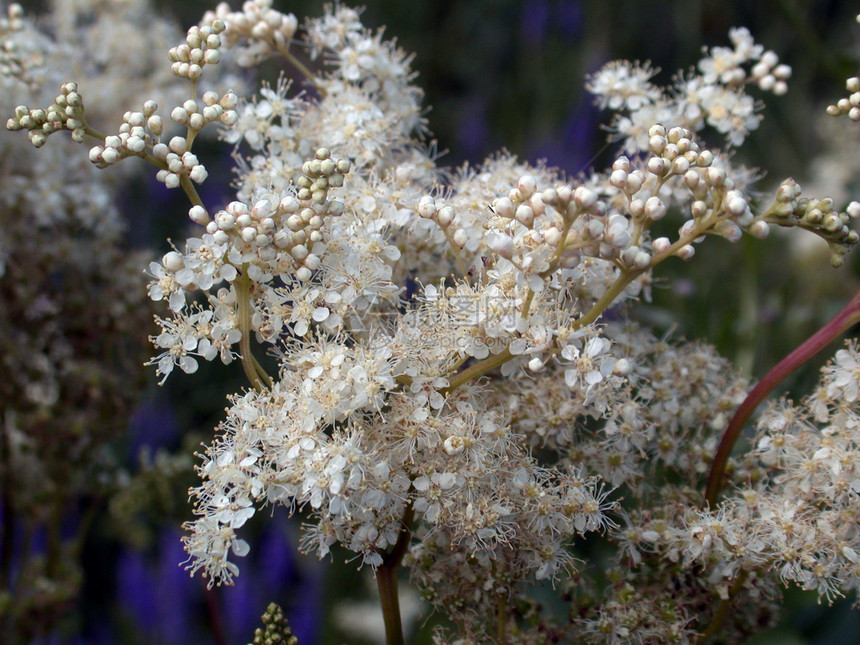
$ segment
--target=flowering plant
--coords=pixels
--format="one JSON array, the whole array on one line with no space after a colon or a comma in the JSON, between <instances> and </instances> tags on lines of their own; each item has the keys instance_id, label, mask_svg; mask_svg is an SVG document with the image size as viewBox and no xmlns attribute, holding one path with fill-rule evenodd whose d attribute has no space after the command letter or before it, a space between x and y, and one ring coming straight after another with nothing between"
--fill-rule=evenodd
<instances>
[{"instance_id":1,"label":"flowering plant","mask_svg":"<svg viewBox=\"0 0 860 645\"><path fill-rule=\"evenodd\" d=\"M88 159L101 168L138 156L158 167L157 180L186 193L197 234L149 265L149 298L166 303L151 362L162 383L176 370L194 374L200 360L240 363L251 387L235 395L198 467L201 484L192 490L196 519L187 523L188 568L214 584L231 583L249 549L240 528L264 505L305 513L302 550L323 557L344 549L375 572L389 644L403 642L397 576L402 567L427 601L457 626L435 636L439 642L696 642L722 632L734 641L773 619L780 582L792 582L829 598L858 587L858 354L852 343L838 353L814 394L799 405L780 403L761 416L752 452L732 459L734 410L747 399L747 382L704 344L659 339L627 315L637 300L649 298L653 270L667 259L691 260L705 238L764 238L773 226L804 229L823 238L837 267L858 239L850 224L860 205L804 196L797 182L787 178L769 199L754 195L755 173L735 163L732 153L760 123L761 113L748 88L783 94L791 71L740 27L729 32L730 47L710 48L696 68L660 88L649 65L611 62L590 77L587 87L613 115L609 128L620 151L610 169L575 178L503 153L453 172L437 168L408 56L343 5L302 23L263 0L250 0L235 12L220 4L169 51L172 73L191 89L163 118L154 99L124 114L118 132L106 135L91 126L84 83L65 82L49 108L16 107L7 128L25 131L38 148L56 131L69 130L74 140L97 139ZM196 190L209 174L192 149L200 131L220 123L222 141L244 146L237 158L236 199L222 206L206 205ZM302 91L283 78L249 99L207 80L228 49L242 67L279 55L306 79ZM568 605L566 618L540 611L527 586L546 579ZM597 572L583 568L591 533L613 554L593 560ZM856 120L854 94L829 110ZM257 358L263 349L278 361L271 371ZM716 132L723 149L705 143ZM22 16L13 4L9 24Z\"/></svg>"}]
</instances>

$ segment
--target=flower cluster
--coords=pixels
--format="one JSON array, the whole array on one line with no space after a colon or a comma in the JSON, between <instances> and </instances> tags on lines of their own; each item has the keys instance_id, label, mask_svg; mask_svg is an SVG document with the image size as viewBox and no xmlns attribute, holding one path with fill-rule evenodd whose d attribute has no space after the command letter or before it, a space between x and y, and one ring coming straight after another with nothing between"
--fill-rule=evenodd
<instances>
[{"instance_id":1,"label":"flower cluster","mask_svg":"<svg viewBox=\"0 0 860 645\"><path fill-rule=\"evenodd\" d=\"M46 109L29 110L25 105L16 109L14 117L7 122L7 130L27 130L30 141L37 148L43 146L47 140L48 135L57 131L70 130L75 141L82 142L85 134L85 123L82 118L84 110L82 99L78 91L77 84L71 82L62 84L59 94L52 105Z\"/></svg>"},{"instance_id":2,"label":"flower cluster","mask_svg":"<svg viewBox=\"0 0 860 645\"><path fill-rule=\"evenodd\" d=\"M723 134L729 148L739 146L761 120L747 86L782 95L791 70L739 28L729 33L733 48L716 47L669 89L655 86L648 64L611 63L591 77L588 88L611 110L623 150L607 170L572 179L558 171L501 154L451 173L437 169L407 55L360 23L359 12L338 5L303 23L272 8L270 0L248 0L237 13L222 4L170 51L171 72L191 85L191 96L166 103L179 134L169 137L152 99L125 115L118 135L104 136L84 125L81 92L66 85L65 128L101 139L89 159L102 168L134 155L152 162L165 185L182 187L192 203L187 216L200 230L149 267L151 300L168 302L151 362L163 383L176 368L193 374L202 360L241 363L251 388L235 395L197 469L202 483L191 491L196 519L186 524L189 568L214 584L231 583L250 548L240 532L260 507L268 505L306 514L301 550L323 557L343 548L377 572L391 642L396 631L396 569L405 565L428 601L451 617L463 639L585 639L590 642L689 641L724 626L733 635L771 620L771 599L778 581L792 581L829 597L857 587L856 457L857 351L840 353L806 414L786 406L765 416L754 456L730 462L732 489L718 507L701 509L701 485L730 414L746 396L746 385L713 350L701 344L661 339L626 319L633 301L648 297L654 268L668 259L691 260L703 239L765 238L772 224L809 230L827 241L836 266L859 239L850 226L860 206L804 197L794 180L782 182L769 207L751 191L756 176L699 136L706 127ZM214 84L197 99L204 64L217 65L232 48L243 66L282 55L313 87L300 94L283 78L248 100ZM193 186L208 177L192 148L200 130L219 124L222 139L239 147L235 199L220 208L207 208ZM525 584L548 579L569 597L572 621L519 620L535 611ZM580 570L580 538L597 532L617 555L601 589ZM19 107L9 129L26 129L39 145L54 112ZM278 362L270 371L254 356L260 345ZM747 606L723 623L728 603ZM302 46L315 70L299 61Z\"/></svg>"},{"instance_id":3,"label":"flower cluster","mask_svg":"<svg viewBox=\"0 0 860 645\"><path fill-rule=\"evenodd\" d=\"M860 121L860 78L856 77L852 77L846 80L846 88L850 95L846 98L842 98L835 104L828 106L827 112L832 116L839 116L847 114L850 119L855 122Z\"/></svg>"},{"instance_id":4,"label":"flower cluster","mask_svg":"<svg viewBox=\"0 0 860 645\"><path fill-rule=\"evenodd\" d=\"M617 137L624 138L624 149L633 152L647 149L647 130L655 122L697 131L708 125L724 135L728 146L740 146L751 131L757 129L761 119L754 99L743 91L746 84L755 84L763 90L779 95L786 93L791 68L778 62L778 56L755 42L746 28L734 28L728 34L734 48L716 47L710 49L697 65L698 70L678 75L673 86L667 90L654 85L650 80L657 72L647 64L632 64L626 61L611 62L590 77L587 88L598 97L600 105L619 112L613 123L612 129Z\"/></svg>"},{"instance_id":5,"label":"flower cluster","mask_svg":"<svg viewBox=\"0 0 860 645\"><path fill-rule=\"evenodd\" d=\"M777 598L777 581L814 591L827 601L858 589L860 578L860 540L856 497L860 488L857 465L860 442L857 400L860 389L860 354L852 341L824 368L818 388L799 405L783 401L770 407L759 419L754 451L735 466L735 486L716 510L698 510L692 489L665 485L657 495L664 500L634 513L617 533L629 568L625 580L635 580L638 592L652 584L654 593L642 595L623 611L641 611L655 597L661 597L670 581L658 563L669 561L697 580L695 587L716 589L721 598L737 607L744 599ZM696 616L696 597L692 596L674 606L685 625ZM759 621L772 622L777 610L772 601L758 604ZM594 630L599 633L602 614L597 615Z\"/></svg>"},{"instance_id":6,"label":"flower cluster","mask_svg":"<svg viewBox=\"0 0 860 645\"><path fill-rule=\"evenodd\" d=\"M203 25L200 29L192 28L186 42L192 49L185 56L179 47L171 51L171 59L175 59L181 64L187 61L181 59L187 57L192 64L198 58L210 63L217 63L220 57L213 58L211 52L220 46L220 39L211 42L212 34L209 25L223 25L227 30L223 32L224 44L227 48L238 49L236 56L238 64L247 67L258 63L276 53L287 53L298 24L296 17L291 14L284 14L272 8L271 2L245 1L240 12L232 12L228 4L223 2L218 5L214 12L207 12L203 19ZM215 34L219 34L223 31L219 27ZM207 47L200 47L204 42ZM199 52L196 56L194 49ZM195 78L196 74L188 78Z\"/></svg>"}]
</instances>

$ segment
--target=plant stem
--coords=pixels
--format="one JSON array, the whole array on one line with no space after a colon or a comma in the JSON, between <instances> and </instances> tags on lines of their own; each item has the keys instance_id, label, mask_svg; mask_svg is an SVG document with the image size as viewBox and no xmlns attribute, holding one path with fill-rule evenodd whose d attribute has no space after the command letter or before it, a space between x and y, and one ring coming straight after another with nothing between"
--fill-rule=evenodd
<instances>
[{"instance_id":1,"label":"plant stem","mask_svg":"<svg viewBox=\"0 0 860 645\"><path fill-rule=\"evenodd\" d=\"M202 200L188 175L180 175L180 185L191 203L194 205L204 206Z\"/></svg>"},{"instance_id":2,"label":"plant stem","mask_svg":"<svg viewBox=\"0 0 860 645\"><path fill-rule=\"evenodd\" d=\"M573 322L573 332L594 322L611 306L614 301L634 279L674 254L682 247L690 243L709 229L713 224L712 220L701 222L698 227L677 241L661 253L653 255L649 267L645 269L622 268L618 276L609 288L591 308L588 312ZM440 391L443 395L451 392L467 382L484 374L510 360L513 356L508 349L498 354L485 359L456 374L450 381L449 386ZM527 316L534 293L530 289L524 305L523 316Z\"/></svg>"},{"instance_id":3,"label":"plant stem","mask_svg":"<svg viewBox=\"0 0 860 645\"><path fill-rule=\"evenodd\" d=\"M504 595L499 594L496 605L496 627L497 631L496 638L499 645L505 645L507 642L506 628L507 624L506 604Z\"/></svg>"},{"instance_id":4,"label":"plant stem","mask_svg":"<svg viewBox=\"0 0 860 645\"><path fill-rule=\"evenodd\" d=\"M705 630L697 641L697 643L703 643L719 632L724 623L733 598L742 588L748 576L748 571L740 571L731 588L726 598L722 599L713 618Z\"/></svg>"},{"instance_id":5,"label":"plant stem","mask_svg":"<svg viewBox=\"0 0 860 645\"><path fill-rule=\"evenodd\" d=\"M633 280L644 272L643 270L630 270L626 271L622 271L610 287L592 307L586 314L574 321L572 329L577 330L597 320L603 312L611 306L614 301Z\"/></svg>"},{"instance_id":6,"label":"plant stem","mask_svg":"<svg viewBox=\"0 0 860 645\"><path fill-rule=\"evenodd\" d=\"M399 567L393 563L385 562L377 568L376 577L384 621L386 638L386 645L403 645L404 641L398 595L397 573Z\"/></svg>"},{"instance_id":7,"label":"plant stem","mask_svg":"<svg viewBox=\"0 0 860 645\"><path fill-rule=\"evenodd\" d=\"M860 292L858 292L835 317L783 359L752 389L735 413L724 433L713 460L709 474L705 497L705 502L712 508L716 506L718 496L722 487L726 466L734 446L746 422L757 407L770 392L789 375L818 353L832 341L855 324L860 323Z\"/></svg>"},{"instance_id":8,"label":"plant stem","mask_svg":"<svg viewBox=\"0 0 860 645\"><path fill-rule=\"evenodd\" d=\"M252 386L260 392L267 386L271 386L271 381L251 353L250 330L251 317L250 308L250 280L244 272L247 268L243 266L243 271L234 281L237 299L239 328L241 332L240 348L241 360L244 371Z\"/></svg>"},{"instance_id":9,"label":"plant stem","mask_svg":"<svg viewBox=\"0 0 860 645\"><path fill-rule=\"evenodd\" d=\"M448 386L440 391L442 394L446 394L456 389L462 385L505 363L514 356L506 349L497 355L491 356L479 362L474 364L452 377Z\"/></svg>"},{"instance_id":10,"label":"plant stem","mask_svg":"<svg viewBox=\"0 0 860 645\"><path fill-rule=\"evenodd\" d=\"M411 537L411 528L414 516L414 511L410 503L405 512L403 519L403 525L397 541L392 550L383 557L383 563L376 569L376 579L384 621L386 637L386 645L403 645L404 641L399 603L397 574Z\"/></svg>"},{"instance_id":11,"label":"plant stem","mask_svg":"<svg viewBox=\"0 0 860 645\"><path fill-rule=\"evenodd\" d=\"M84 123L84 131L87 135L99 140L103 143L107 135L93 128L88 124Z\"/></svg>"},{"instance_id":12,"label":"plant stem","mask_svg":"<svg viewBox=\"0 0 860 645\"><path fill-rule=\"evenodd\" d=\"M644 272L631 270L622 272L608 290L590 310L580 318L574 321L572 329L577 330L595 321L608 308L616 298L636 276ZM513 357L508 348L498 354L487 358L458 373L450 379L449 386L443 389L439 393L446 394L453 391L462 385L480 376L505 363ZM530 305L531 297L526 299Z\"/></svg>"},{"instance_id":13,"label":"plant stem","mask_svg":"<svg viewBox=\"0 0 860 645\"><path fill-rule=\"evenodd\" d=\"M217 590L204 585L204 593L206 608L214 645L227 645L227 641L222 621L222 613Z\"/></svg>"}]
</instances>

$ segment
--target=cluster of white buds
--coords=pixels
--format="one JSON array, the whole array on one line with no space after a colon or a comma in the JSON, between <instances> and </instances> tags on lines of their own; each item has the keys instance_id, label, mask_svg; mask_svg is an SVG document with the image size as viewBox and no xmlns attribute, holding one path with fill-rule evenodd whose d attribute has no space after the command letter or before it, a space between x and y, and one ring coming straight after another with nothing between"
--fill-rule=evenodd
<instances>
[{"instance_id":1,"label":"cluster of white buds","mask_svg":"<svg viewBox=\"0 0 860 645\"><path fill-rule=\"evenodd\" d=\"M445 231L454 221L455 213L454 209L450 206L439 207L433 197L428 195L421 198L417 205L416 211L420 217L434 221Z\"/></svg>"},{"instance_id":2,"label":"cluster of white buds","mask_svg":"<svg viewBox=\"0 0 860 645\"><path fill-rule=\"evenodd\" d=\"M298 19L292 14L285 14L273 9L271 0L247 0L242 6L242 11L232 12L228 4L223 2L218 5L214 12L208 12L204 15L203 23L221 21L226 27L223 36L224 45L228 48L233 48L242 41L253 41L237 57L237 64L244 66L251 66L275 52L285 52L298 27Z\"/></svg>"},{"instance_id":3,"label":"cluster of white buds","mask_svg":"<svg viewBox=\"0 0 860 645\"><path fill-rule=\"evenodd\" d=\"M653 155L647 162L647 170L661 180L665 180L672 176L682 176L695 197L705 197L708 187L722 186L723 180L706 171L713 164L714 156L709 150L701 150L698 144L694 141L692 132L684 128L675 127L667 131L662 125L654 125L649 130L649 148Z\"/></svg>"},{"instance_id":4,"label":"cluster of white buds","mask_svg":"<svg viewBox=\"0 0 860 645\"><path fill-rule=\"evenodd\" d=\"M517 186L509 191L507 196L496 199L492 205L498 224L503 224L490 244L495 251L529 273L549 274L554 268L575 266L579 258L580 250L578 242L582 237L579 231L571 231L571 224L584 213L599 218L605 214L605 204L598 199L598 194L583 185L574 189L567 185L539 190L535 176L523 175L517 180ZM528 230L523 234L517 234L517 223ZM541 258L541 248L550 253Z\"/></svg>"},{"instance_id":5,"label":"cluster of white buds","mask_svg":"<svg viewBox=\"0 0 860 645\"><path fill-rule=\"evenodd\" d=\"M765 91L769 91L778 96L786 93L788 88L787 81L791 75L791 66L779 63L779 59L776 53L769 50L764 53L756 64L752 68L750 72L750 80L758 85L759 88Z\"/></svg>"},{"instance_id":6,"label":"cluster of white buds","mask_svg":"<svg viewBox=\"0 0 860 645\"><path fill-rule=\"evenodd\" d=\"M201 98L203 105L202 109L196 100L188 99L180 106L175 107L171 112L171 119L181 125L186 125L191 132L196 132L202 129L205 125L218 121L227 126L233 126L238 120L238 114L235 108L238 104L239 98L233 91L228 91L222 97L213 91L206 91Z\"/></svg>"},{"instance_id":7,"label":"cluster of white buds","mask_svg":"<svg viewBox=\"0 0 860 645\"><path fill-rule=\"evenodd\" d=\"M172 62L171 71L175 76L195 81L199 80L203 73L203 67L207 64L218 64L220 60L221 34L227 27L222 20L213 20L211 24L200 27L194 26L189 29L184 43L170 49L168 55Z\"/></svg>"},{"instance_id":8,"label":"cluster of white buds","mask_svg":"<svg viewBox=\"0 0 860 645\"><path fill-rule=\"evenodd\" d=\"M157 172L157 179L171 189L180 186L181 176L186 175L197 183L201 183L207 178L208 173L197 157L188 150L188 142L186 138L178 136L172 138L168 144L158 141L163 128L163 120L155 113L157 106L154 101L147 101L142 112L125 112L118 134L105 137L104 144L95 146L90 150L89 158L97 167L104 168L131 156L147 157L147 149L151 147L151 156L167 166Z\"/></svg>"},{"instance_id":9,"label":"cluster of white buds","mask_svg":"<svg viewBox=\"0 0 860 645\"><path fill-rule=\"evenodd\" d=\"M153 156L167 164L167 169L160 169L156 175L158 181L163 182L167 188L179 187L182 176L187 176L196 183L201 184L208 176L208 172L195 155L190 151L188 140L184 137L176 136L171 138L168 144L160 143L153 146Z\"/></svg>"},{"instance_id":10,"label":"cluster of white buds","mask_svg":"<svg viewBox=\"0 0 860 645\"><path fill-rule=\"evenodd\" d=\"M623 192L628 201L628 210L632 216L632 222L622 215L616 213L610 216L607 222L607 229L604 233L602 252L607 252L606 244L619 248L618 258L629 268L644 269L650 265L651 257L649 253L636 244L631 245L631 222L633 229L646 226L663 218L667 211L667 206L659 196L653 195L643 198L635 197L650 178L642 169L633 169L627 156L621 156L613 163L608 181L611 185ZM662 164L656 174L660 175L663 169Z\"/></svg>"},{"instance_id":11,"label":"cluster of white buds","mask_svg":"<svg viewBox=\"0 0 860 645\"><path fill-rule=\"evenodd\" d=\"M148 100L144 104L142 111L136 112L128 111L123 116L123 122L119 129L118 134L105 137L104 145L93 146L89 154L90 161L100 168L104 168L130 156L144 156L145 151L157 141L163 130L163 123L162 118L155 114L158 105L152 100Z\"/></svg>"},{"instance_id":12,"label":"cluster of white buds","mask_svg":"<svg viewBox=\"0 0 860 645\"><path fill-rule=\"evenodd\" d=\"M324 204L330 187L339 187L343 186L344 176L350 169L350 162L345 159L335 160L331 158L330 151L326 148L321 148L316 151L314 159L305 162L302 167L303 176L296 181L299 188L297 196L299 200L310 200L315 204Z\"/></svg>"},{"instance_id":13,"label":"cluster of white buds","mask_svg":"<svg viewBox=\"0 0 860 645\"><path fill-rule=\"evenodd\" d=\"M694 199L689 207L692 218L684 222L679 231L681 238L688 238L688 242L675 250L674 254L686 260L693 257L695 250L691 243L706 233L719 235L733 242L740 241L743 229L760 238L767 235L766 223L756 223L748 203L742 192L734 188L734 182L727 175L725 170L714 165L715 155L708 150L703 150L693 139L692 131L682 128L672 128L667 131L661 124L649 128L649 149L655 155L647 160L646 170L657 178L658 182L663 183L672 177L680 177ZM653 220L660 219L665 213L667 207L657 195L644 199L632 199L629 210L634 217L643 217ZM656 253L662 253L671 248L669 238L661 237L655 239L652 246Z\"/></svg>"},{"instance_id":14,"label":"cluster of white buds","mask_svg":"<svg viewBox=\"0 0 860 645\"><path fill-rule=\"evenodd\" d=\"M260 254L264 260L271 261L280 255L279 265L286 261L288 265L282 266L283 272L294 271L297 279L307 282L321 265L321 258L314 251L314 246L323 242L322 228L325 216L337 216L343 213L343 203L328 199L328 188L341 186L351 166L348 160L333 160L328 149L319 148L314 159L303 164L304 175L298 179L299 188L296 194L285 195L276 205L266 198L258 200L251 206L239 201L232 202L223 210L216 213L212 221L206 223L206 229L217 245L231 242L236 248L244 250L251 249ZM207 222L208 218L203 207L193 207L189 213L190 218L199 223Z\"/></svg>"},{"instance_id":15,"label":"cluster of white buds","mask_svg":"<svg viewBox=\"0 0 860 645\"><path fill-rule=\"evenodd\" d=\"M190 139L207 124L218 121L229 127L239 119L235 108L238 103L237 94L227 91L221 98L216 92L208 91L202 95L202 110L196 99L189 99L172 110L171 119L188 128L190 137L175 136L166 144L160 139L164 129L163 118L156 113L158 107L154 100L146 101L141 111L130 111L125 113L118 134L105 137L103 145L94 146L90 151L89 158L97 167L104 168L131 156L149 157L159 165L164 165L157 173L157 179L169 188L179 187L182 176L187 176L196 183L202 183L208 176L207 170L190 151Z\"/></svg>"},{"instance_id":16,"label":"cluster of white buds","mask_svg":"<svg viewBox=\"0 0 860 645\"><path fill-rule=\"evenodd\" d=\"M847 79L846 84L846 88L850 95L841 99L834 105L828 106L827 113L832 116L848 115L849 119L855 122L860 121L860 77L855 76Z\"/></svg>"},{"instance_id":17,"label":"cluster of white buds","mask_svg":"<svg viewBox=\"0 0 860 645\"><path fill-rule=\"evenodd\" d=\"M31 109L22 105L15 107L14 116L7 121L6 128L11 131L28 130L29 139L34 146L38 148L44 145L49 135L57 131L66 130L71 131L73 139L78 142L82 141L85 134L86 123L84 119L84 112L83 99L79 92L77 83L67 82L62 85L59 94L52 105L46 109Z\"/></svg>"},{"instance_id":18,"label":"cluster of white buds","mask_svg":"<svg viewBox=\"0 0 860 645\"><path fill-rule=\"evenodd\" d=\"M777 192L774 202L765 214L774 223L787 227L797 226L816 234L827 242L831 251L831 264L836 267L842 264L844 257L857 242L860 237L851 224L851 220L860 216L860 203L853 201L849 203L844 212L835 209L833 200L829 198L817 199L801 197L801 188L794 179L785 179Z\"/></svg>"}]
</instances>

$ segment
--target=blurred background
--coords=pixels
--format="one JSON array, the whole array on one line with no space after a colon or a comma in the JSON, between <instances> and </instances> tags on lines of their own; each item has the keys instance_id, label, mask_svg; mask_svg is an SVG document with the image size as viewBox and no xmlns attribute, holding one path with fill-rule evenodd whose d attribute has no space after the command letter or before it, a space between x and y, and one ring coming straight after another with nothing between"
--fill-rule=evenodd
<instances>
[{"instance_id":1,"label":"blurred background","mask_svg":"<svg viewBox=\"0 0 860 645\"><path fill-rule=\"evenodd\" d=\"M860 28L854 20L858 6L847 1L605 0L365 0L364 23L371 28L386 26L386 34L415 55L413 67L426 94L427 118L445 165L474 164L503 147L530 161L543 160L573 176L594 165L602 169L614 158L602 125L606 119L583 88L585 76L612 59L648 60L662 70L655 80L662 84L700 60L702 47L728 44L729 27L748 26L756 40L794 68L787 95L781 97L752 93L767 102L765 121L742 148L742 163L768 171L758 186L765 194L788 175L798 179L806 194L835 196L839 207L860 195L860 124L855 131L823 116L825 106L845 95L844 79L860 69ZM360 594L371 600L373 584L351 564L321 562L296 555L298 522L260 512L248 530L255 542L234 587L207 592L177 564L183 561L180 524L191 517L185 491L195 483L193 452L219 422L226 395L245 386L241 370L206 364L192 378L175 373L164 388L149 387L133 414L128 431L112 447L119 462L136 476L128 494L98 508L81 552L83 577L79 599L69 599L62 620L32 641L41 645L213 643L235 645L249 642L268 601L277 601L285 610L302 645L372 642L376 605L355 605ZM758 378L790 350L833 316L858 289L858 253L839 270L830 269L825 243L795 233L790 241L776 231L767 241L733 245L716 239L700 247L695 263L669 262L656 272L653 299L635 316L673 337L706 338L748 374ZM783 624L757 638L756 643L839 644L860 642L860 612L850 611L851 599L824 608L809 594L789 590ZM159 257L169 249L166 239L181 240L186 231L184 196L163 191L153 179L138 179L126 195L125 213L139 223L130 245ZM155 0L163 14L176 16L183 28L197 23L211 3L204 0ZM201 152L203 163L224 173L224 181L208 180L213 204L228 199L229 156L214 159ZM275 0L275 7L301 18L321 12L321 2ZM809 390L820 362L792 376L787 388L797 396ZM419 617L417 643L426 643L435 618ZM26 11L43 11L46 3L24 0Z\"/></svg>"}]
</instances>

